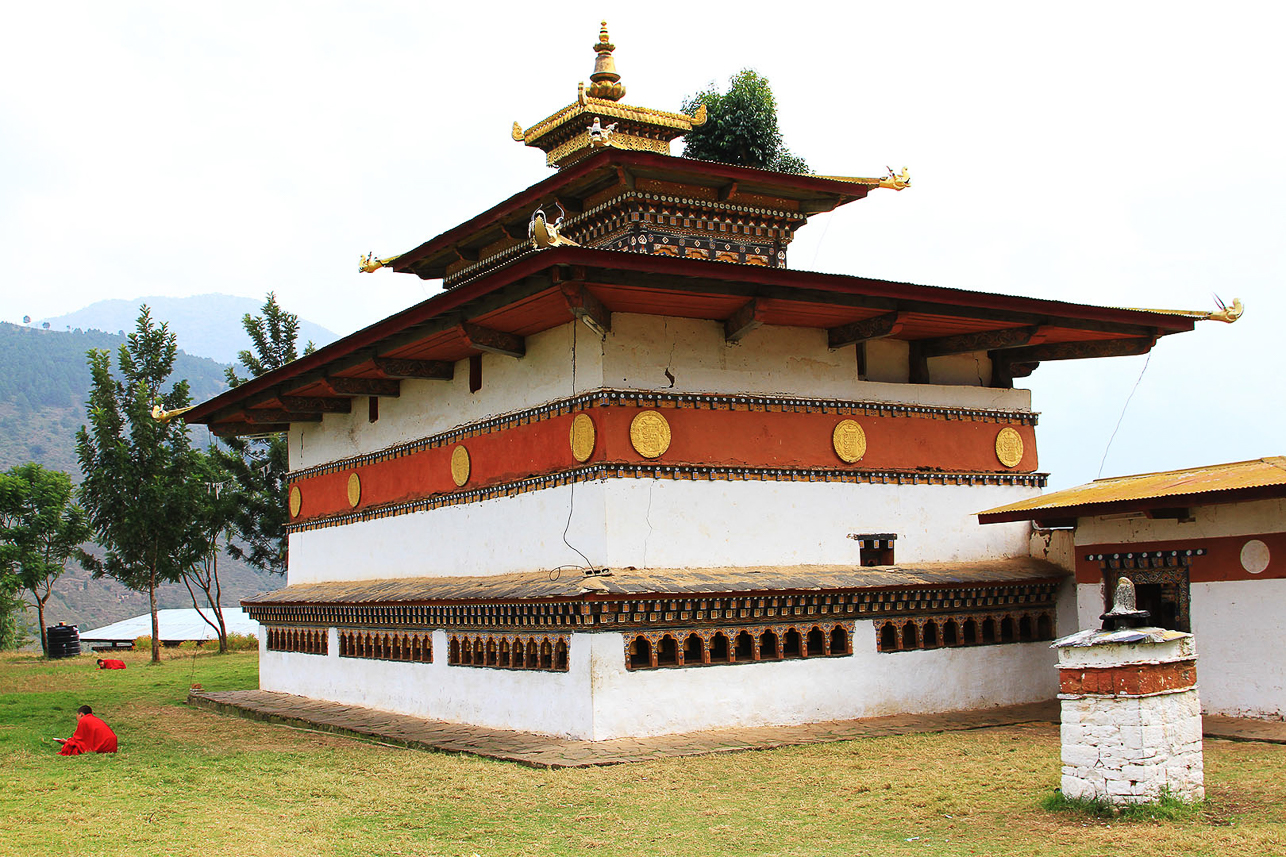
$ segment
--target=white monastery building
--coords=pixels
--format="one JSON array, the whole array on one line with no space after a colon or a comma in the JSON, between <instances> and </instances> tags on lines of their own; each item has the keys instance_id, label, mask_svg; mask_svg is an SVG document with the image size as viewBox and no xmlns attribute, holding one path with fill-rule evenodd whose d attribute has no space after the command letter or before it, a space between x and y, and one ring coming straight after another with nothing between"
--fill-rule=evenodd
<instances>
[{"instance_id":1,"label":"white monastery building","mask_svg":"<svg viewBox=\"0 0 1286 857\"><path fill-rule=\"evenodd\" d=\"M1035 498L1042 486L1031 394L1012 385L1045 361L1139 354L1210 314L1117 309L789 269L786 255L796 229L838 206L909 186L907 173L872 179L794 175L671 156L670 143L707 118L626 106L604 26L594 73L570 105L513 137L544 152L554 174L400 256L362 263L443 283L442 293L200 405L186 416L222 435L287 432L291 460L288 586L243 603L262 626L262 688L450 721L589 739L1010 704L1054 697L1059 683L1049 641L1078 627L1075 587L1065 567L1029 556L1028 521L978 526L976 511Z\"/></svg>"}]
</instances>

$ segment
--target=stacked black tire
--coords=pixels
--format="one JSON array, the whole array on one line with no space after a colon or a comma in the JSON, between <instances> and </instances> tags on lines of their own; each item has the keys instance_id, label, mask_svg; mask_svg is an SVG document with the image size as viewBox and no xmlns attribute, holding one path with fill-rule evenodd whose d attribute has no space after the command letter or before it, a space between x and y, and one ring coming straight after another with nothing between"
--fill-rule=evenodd
<instances>
[{"instance_id":1,"label":"stacked black tire","mask_svg":"<svg viewBox=\"0 0 1286 857\"><path fill-rule=\"evenodd\" d=\"M78 626L60 624L46 628L49 655L50 659L57 659L78 656L80 652L80 643Z\"/></svg>"}]
</instances>

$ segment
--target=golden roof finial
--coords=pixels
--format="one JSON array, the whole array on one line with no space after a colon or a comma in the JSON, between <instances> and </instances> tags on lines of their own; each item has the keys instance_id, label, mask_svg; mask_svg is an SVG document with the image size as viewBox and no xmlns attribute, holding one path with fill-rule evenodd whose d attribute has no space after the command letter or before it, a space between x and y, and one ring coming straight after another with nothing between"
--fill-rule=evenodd
<instances>
[{"instance_id":1,"label":"golden roof finial","mask_svg":"<svg viewBox=\"0 0 1286 857\"><path fill-rule=\"evenodd\" d=\"M606 21L602 21L598 42L592 47L597 55L593 72L590 76L591 84L587 93L589 97L618 102L626 93L624 85L620 83L620 76L616 71L612 54L615 47L610 41Z\"/></svg>"}]
</instances>

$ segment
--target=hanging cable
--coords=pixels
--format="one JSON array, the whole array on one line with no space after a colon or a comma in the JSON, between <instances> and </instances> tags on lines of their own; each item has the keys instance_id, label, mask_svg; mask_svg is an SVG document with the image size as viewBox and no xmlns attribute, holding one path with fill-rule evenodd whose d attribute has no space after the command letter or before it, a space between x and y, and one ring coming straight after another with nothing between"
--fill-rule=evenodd
<instances>
[{"instance_id":1,"label":"hanging cable","mask_svg":"<svg viewBox=\"0 0 1286 857\"><path fill-rule=\"evenodd\" d=\"M583 569L587 571L594 571L593 565L582 551L570 543L567 537L574 512L574 497L576 481L574 477L569 484L569 510L562 537L563 543L581 557L585 564ZM577 352L577 323L573 319L572 326L571 371L571 378L572 396L575 397L577 376L576 368ZM557 573L562 567L551 572L550 580L557 580Z\"/></svg>"},{"instance_id":2,"label":"hanging cable","mask_svg":"<svg viewBox=\"0 0 1286 857\"><path fill-rule=\"evenodd\" d=\"M1150 361L1150 354L1149 354L1129 395L1128 395L1117 423L1110 437L1102 458L1096 479L1101 477L1107 456L1113 441L1121 425L1127 409L1131 400L1141 381Z\"/></svg>"}]
</instances>

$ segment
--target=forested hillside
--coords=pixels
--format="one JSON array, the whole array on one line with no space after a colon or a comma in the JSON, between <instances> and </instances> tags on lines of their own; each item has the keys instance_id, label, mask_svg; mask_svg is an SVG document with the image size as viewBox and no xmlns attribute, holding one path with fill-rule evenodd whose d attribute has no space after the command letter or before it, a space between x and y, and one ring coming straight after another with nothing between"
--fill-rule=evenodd
<instances>
[{"instance_id":1,"label":"forested hillside","mask_svg":"<svg viewBox=\"0 0 1286 857\"><path fill-rule=\"evenodd\" d=\"M0 322L0 470L30 461L70 473L78 482L79 474L75 450L75 433L84 421L84 406L91 383L85 355L91 347L116 351L124 342L123 335L94 330L46 330ZM226 389L225 366L213 360L180 352L176 361L174 379L188 379L194 403L202 401ZM203 429L193 435L194 444L203 445L209 441Z\"/></svg>"},{"instance_id":2,"label":"forested hillside","mask_svg":"<svg viewBox=\"0 0 1286 857\"><path fill-rule=\"evenodd\" d=\"M85 420L84 406L91 382L85 354L91 348L109 349L113 354L124 343L124 335L94 330L46 330L0 322L0 471L30 461L71 474L74 481L81 479L75 448L75 433ZM73 561L57 584L46 610L47 623L67 622L88 630L148 612L147 594L130 590L111 578L94 580ZM188 379L194 403L202 401L226 389L225 366L210 359L179 352L172 380ZM224 557L220 561L224 605L236 605L241 598L282 585L281 577L267 574ZM189 594L183 584L169 584L158 589L158 602L162 608L193 606ZM202 427L193 427L193 444L203 447L210 438ZM30 625L35 626L35 610L29 614Z\"/></svg>"}]
</instances>

